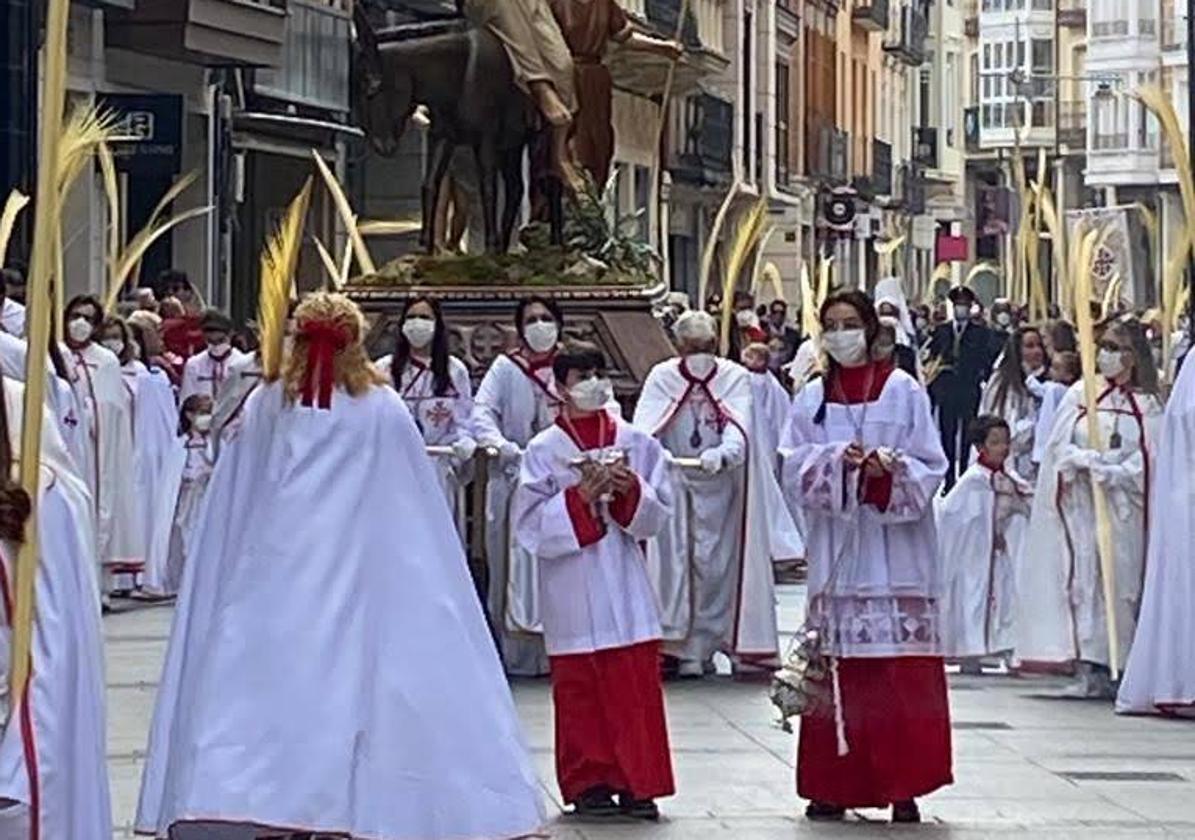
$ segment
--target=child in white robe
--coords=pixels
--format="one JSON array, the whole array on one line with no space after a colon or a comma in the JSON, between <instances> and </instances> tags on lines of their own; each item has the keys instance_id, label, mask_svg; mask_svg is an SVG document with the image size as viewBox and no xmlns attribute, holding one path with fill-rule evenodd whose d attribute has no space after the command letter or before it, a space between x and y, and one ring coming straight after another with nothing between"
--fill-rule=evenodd
<instances>
[{"instance_id":1,"label":"child in white robe","mask_svg":"<svg viewBox=\"0 0 1195 840\"><path fill-rule=\"evenodd\" d=\"M659 818L654 799L674 792L659 662L660 618L641 543L660 533L673 511L665 452L656 440L605 410L613 394L601 351L588 343L566 347L555 359L552 370L565 406L555 423L532 438L525 452L514 503L515 532L521 545L539 559L544 639L549 656L556 718L556 760L558 781L564 799L581 815L606 816L622 813L646 819Z\"/></svg>"},{"instance_id":2,"label":"child in white robe","mask_svg":"<svg viewBox=\"0 0 1195 840\"><path fill-rule=\"evenodd\" d=\"M176 502L171 526L165 584L167 593L177 592L182 580L183 571L192 552L198 515L213 467L210 444L210 434L212 415L212 399L204 394L194 394L185 401L180 411L179 444L185 453L177 486Z\"/></svg>"},{"instance_id":3,"label":"child in white robe","mask_svg":"<svg viewBox=\"0 0 1195 840\"><path fill-rule=\"evenodd\" d=\"M1008 653L1014 648L1015 562L1027 527L1032 487L1010 467L1011 435L1008 421L993 415L981 415L973 423L968 437L980 455L937 506L938 552L945 578L942 631L945 656L962 660L964 674L981 674L981 657Z\"/></svg>"},{"instance_id":4,"label":"child in white robe","mask_svg":"<svg viewBox=\"0 0 1195 840\"><path fill-rule=\"evenodd\" d=\"M1080 357L1075 351L1060 351L1052 355L1048 381L1040 382L1033 380L1026 383L1032 393L1042 401L1036 423L1032 459L1035 464L1040 464L1046 448L1062 400L1068 390L1081 376Z\"/></svg>"}]
</instances>

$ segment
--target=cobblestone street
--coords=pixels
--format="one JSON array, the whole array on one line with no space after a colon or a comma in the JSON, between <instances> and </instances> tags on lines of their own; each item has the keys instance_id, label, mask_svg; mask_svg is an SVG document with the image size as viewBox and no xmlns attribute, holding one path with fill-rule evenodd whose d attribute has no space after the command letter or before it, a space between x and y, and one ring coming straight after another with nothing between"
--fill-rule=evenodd
<instances>
[{"instance_id":1,"label":"cobblestone street","mask_svg":"<svg viewBox=\"0 0 1195 840\"><path fill-rule=\"evenodd\" d=\"M552 817L550 835L563 840L738 838L742 840L777 840L803 836L860 837L917 832L933 837L970 838L1016 836L1079 838L1195 837L1195 724L1151 718L1116 718L1106 703L1053 699L1064 683L1053 678L961 677L951 677L955 743L955 785L921 802L928 826L890 828L882 812L860 812L848 825L812 825L799 816L803 805L795 796L793 737L775 728L763 685L736 683L724 677L668 686L668 703L678 795L661 803L665 819L658 825L581 823L559 818L562 809L553 779L551 706L546 682L520 682L514 689ZM130 837L146 737L172 612L167 607L145 607L107 617L109 749L117 837ZM800 611L800 591L785 587L780 611L785 629L794 630Z\"/></svg>"}]
</instances>

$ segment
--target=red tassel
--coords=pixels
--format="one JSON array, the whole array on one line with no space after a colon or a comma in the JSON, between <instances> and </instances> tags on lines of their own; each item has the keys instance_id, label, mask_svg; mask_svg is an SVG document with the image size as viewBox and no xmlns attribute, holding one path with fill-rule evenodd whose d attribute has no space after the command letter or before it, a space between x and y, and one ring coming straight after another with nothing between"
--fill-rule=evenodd
<instances>
[{"instance_id":1,"label":"red tassel","mask_svg":"<svg viewBox=\"0 0 1195 840\"><path fill-rule=\"evenodd\" d=\"M343 351L351 340L351 336L342 326L326 321L310 321L299 326L299 335L308 341L307 365L302 384L301 402L305 406L316 404L322 409L329 409L334 385L334 359L336 354Z\"/></svg>"}]
</instances>

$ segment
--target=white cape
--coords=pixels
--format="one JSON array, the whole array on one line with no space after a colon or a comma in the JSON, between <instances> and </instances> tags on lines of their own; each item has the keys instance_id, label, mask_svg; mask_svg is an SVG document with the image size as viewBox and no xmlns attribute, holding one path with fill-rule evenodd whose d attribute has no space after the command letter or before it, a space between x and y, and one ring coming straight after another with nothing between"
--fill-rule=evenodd
<instances>
[{"instance_id":1,"label":"white cape","mask_svg":"<svg viewBox=\"0 0 1195 840\"><path fill-rule=\"evenodd\" d=\"M179 821L229 821L380 840L516 837L537 831L545 815L513 704L443 497L439 492L418 431L395 391L379 386L354 399L338 389L329 410L287 405L279 383L258 387L246 404L242 429L217 462L201 517L193 560L187 563L151 733L136 830L160 835Z\"/></svg>"},{"instance_id":2,"label":"white cape","mask_svg":"<svg viewBox=\"0 0 1195 840\"><path fill-rule=\"evenodd\" d=\"M1191 651L1195 634L1195 361L1188 360L1175 383L1161 428L1158 446L1162 456L1156 460L1157 476L1153 483L1145 584L1137 631L1115 706L1118 712L1152 713L1164 707L1195 705L1195 654Z\"/></svg>"},{"instance_id":3,"label":"white cape","mask_svg":"<svg viewBox=\"0 0 1195 840\"><path fill-rule=\"evenodd\" d=\"M742 655L771 656L778 652L774 586L772 535L768 517L768 504L783 503L764 448L755 441L749 373L742 366L719 359L720 372L710 383L711 396L747 442L748 455L745 468L746 502L737 572L738 596L730 639L725 640L731 652ZM693 616L692 570L679 567L688 551L665 546L663 537L648 542L648 566L661 604L661 620L666 641L688 638ZM658 438L683 404L681 398L690 386L680 369L680 359L669 359L655 366L646 380L635 411L634 425ZM680 514L666 538L674 547L688 545L685 506L688 494L680 468L673 465L673 496ZM777 487L773 492L768 486L769 482Z\"/></svg>"}]
</instances>

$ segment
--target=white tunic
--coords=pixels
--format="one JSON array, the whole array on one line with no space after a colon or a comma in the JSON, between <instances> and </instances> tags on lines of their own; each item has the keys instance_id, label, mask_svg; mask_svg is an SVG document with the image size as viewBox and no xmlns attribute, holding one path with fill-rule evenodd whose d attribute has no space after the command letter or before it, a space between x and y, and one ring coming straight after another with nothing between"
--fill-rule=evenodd
<instances>
[{"instance_id":1,"label":"white tunic","mask_svg":"<svg viewBox=\"0 0 1195 840\"><path fill-rule=\"evenodd\" d=\"M1011 387L1006 391L1002 405L997 405L998 391L1003 379L1003 373L998 371L988 379L981 396L980 414L988 414L1000 417L1009 425L1011 444L1010 463L1014 472L1031 481L1036 479L1037 467L1033 459L1035 436L1042 399L1034 393L1040 386L1035 377L1027 377L1027 392L1023 395L1017 393Z\"/></svg>"},{"instance_id":2,"label":"white tunic","mask_svg":"<svg viewBox=\"0 0 1195 840\"><path fill-rule=\"evenodd\" d=\"M327 411L287 403L280 382L258 387L245 407L244 426L217 463L202 510L193 557L186 567L151 732L136 825L138 832L162 835L181 819L255 824L293 831L390 840L518 837L538 831L543 821L542 796L522 738L518 718L443 497L425 490L436 482L419 434L398 394L382 386L352 398L338 388Z\"/></svg>"},{"instance_id":3,"label":"white tunic","mask_svg":"<svg viewBox=\"0 0 1195 840\"><path fill-rule=\"evenodd\" d=\"M183 372L178 403L182 405L186 399L195 394L206 394L215 401L223 384L233 367L242 361L247 355L232 347L223 357L215 358L210 349L206 349L187 359Z\"/></svg>"},{"instance_id":4,"label":"white tunic","mask_svg":"<svg viewBox=\"0 0 1195 840\"><path fill-rule=\"evenodd\" d=\"M766 507L772 558L778 562L804 558L805 546L796 517L785 502L779 485L780 467L779 444L784 425L788 422L792 399L787 391L772 372L751 372L753 437L762 451L762 460L770 469L770 474L764 482L768 496Z\"/></svg>"},{"instance_id":5,"label":"white tunic","mask_svg":"<svg viewBox=\"0 0 1195 840\"><path fill-rule=\"evenodd\" d=\"M705 664L719 649L743 657L772 657L778 650L772 563L771 529L767 515L769 466L762 446L749 439L753 423L750 376L743 366L718 358L714 368L700 378L679 358L658 363L646 378L633 421L640 429L658 438L673 457L693 457L716 447L723 457L724 469L715 475L671 464L672 491L679 514L648 547L648 563L661 605L666 651L688 662Z\"/></svg>"},{"instance_id":6,"label":"white tunic","mask_svg":"<svg viewBox=\"0 0 1195 840\"><path fill-rule=\"evenodd\" d=\"M781 445L784 491L790 503L803 509L809 555L809 598L822 598L830 654L837 656L858 657L932 656L941 654L938 602L942 589L932 505L947 467L927 393L921 385L899 369L890 374L876 401L851 405L827 403L822 423L814 422L822 401L824 380L811 381L794 400L792 415ZM896 458L889 505L884 512L862 502L857 472L847 467L843 455L853 441L869 452L882 447L891 450Z\"/></svg>"},{"instance_id":7,"label":"white tunic","mask_svg":"<svg viewBox=\"0 0 1195 840\"><path fill-rule=\"evenodd\" d=\"M0 796L22 804L0 812L0 829L5 837L39 836L45 840L111 837L112 824L106 753L104 654L90 502L83 480L63 466L66 450L52 423L44 426L41 495L37 508L40 553L36 573L30 703L17 711L0 736ZM9 419L10 445L18 452L23 385L6 380L3 391ZM13 592L16 547L0 546L0 572L7 592ZM10 663L10 616L5 613L0 638L0 665L7 674ZM29 830L29 806L35 790L40 802L37 835ZM31 787L25 747L32 746L37 774ZM22 720L31 723L31 739L23 738ZM4 706L11 701L5 691Z\"/></svg>"},{"instance_id":8,"label":"white tunic","mask_svg":"<svg viewBox=\"0 0 1195 840\"><path fill-rule=\"evenodd\" d=\"M58 429L70 453L78 473L80 464L84 463L87 450L81 426L82 412L70 383L58 377L47 359L46 409L58 425ZM6 378L23 384L26 376L27 352L27 341L0 330L0 370Z\"/></svg>"},{"instance_id":9,"label":"white tunic","mask_svg":"<svg viewBox=\"0 0 1195 840\"><path fill-rule=\"evenodd\" d=\"M212 426L212 446L214 456L218 457L221 447L234 438L239 427L243 407L249 396L262 380L260 357L256 354L244 354L239 360L229 365L228 373L217 395L213 411Z\"/></svg>"},{"instance_id":10,"label":"white tunic","mask_svg":"<svg viewBox=\"0 0 1195 840\"><path fill-rule=\"evenodd\" d=\"M19 338L24 338L26 331L26 306L6 297L0 309L0 329L4 332Z\"/></svg>"},{"instance_id":11,"label":"white tunic","mask_svg":"<svg viewBox=\"0 0 1195 840\"><path fill-rule=\"evenodd\" d=\"M486 554L489 567L488 610L499 635L507 672L528 677L548 672L542 641L532 635L541 632L537 560L518 543L512 525L512 502L520 468L519 459L507 460L489 459L486 491ZM533 369L521 355L498 355L481 382L474 400L472 428L480 446L500 449L508 442L523 450L533 437L554 422L560 403L550 365Z\"/></svg>"},{"instance_id":12,"label":"white tunic","mask_svg":"<svg viewBox=\"0 0 1195 840\"><path fill-rule=\"evenodd\" d=\"M943 620L942 632L945 654L950 657L967 658L1011 651L1015 645L1016 560L1022 547L1029 516L1032 487L1017 475L1003 472L997 473L977 462L971 465L948 494L936 504L939 562L945 576L944 593L941 609Z\"/></svg>"},{"instance_id":13,"label":"white tunic","mask_svg":"<svg viewBox=\"0 0 1195 840\"><path fill-rule=\"evenodd\" d=\"M655 595L646 571L641 542L658 534L672 514L669 482L664 452L655 440L616 417L609 417L617 430L612 449L625 453L629 467L639 476L640 500L633 517L625 528L615 522L606 509L601 515L606 526L605 536L591 545L580 547L566 503L565 490L580 480L573 461L596 455L597 450L584 451L556 424L535 437L526 449L514 505L515 529L520 544L540 560L539 574L544 638L549 655L575 654L631 645L660 638L661 629Z\"/></svg>"},{"instance_id":14,"label":"white tunic","mask_svg":"<svg viewBox=\"0 0 1195 840\"><path fill-rule=\"evenodd\" d=\"M1121 668L1128 654L1133 638L1144 573L1148 489L1153 462L1152 444L1162 409L1156 397L1111 388L1101 395L1098 414L1103 441L1110 443L1115 432L1122 444L1101 456L1090 448L1083 397L1083 383L1071 387L1063 401L1042 463L1026 541L1018 573L1017 655L1024 661L1057 663L1079 660L1107 666L1110 662L1105 605L1091 479L1096 474L1104 483L1113 533L1117 632Z\"/></svg>"},{"instance_id":15,"label":"white tunic","mask_svg":"<svg viewBox=\"0 0 1195 840\"><path fill-rule=\"evenodd\" d=\"M1195 705L1195 654L1191 651L1195 634L1195 359L1184 364L1170 396L1158 439L1157 478L1152 482L1145 584L1137 629L1116 703L1118 713L1151 713L1164 708Z\"/></svg>"},{"instance_id":16,"label":"white tunic","mask_svg":"<svg viewBox=\"0 0 1195 840\"><path fill-rule=\"evenodd\" d=\"M1035 427L1032 457L1033 462L1039 466L1045 454L1058 414L1058 409L1070 386L1054 381L1043 382L1037 389L1041 402Z\"/></svg>"},{"instance_id":17,"label":"white tunic","mask_svg":"<svg viewBox=\"0 0 1195 840\"><path fill-rule=\"evenodd\" d=\"M133 422L132 400L124 385L119 361L112 352L91 342L79 350L64 348L64 354L78 402L82 408L82 427L85 444L80 471L91 491L96 509L97 556L100 564L139 563L144 559L143 535L140 530L136 495L135 460L132 436Z\"/></svg>"}]
</instances>

